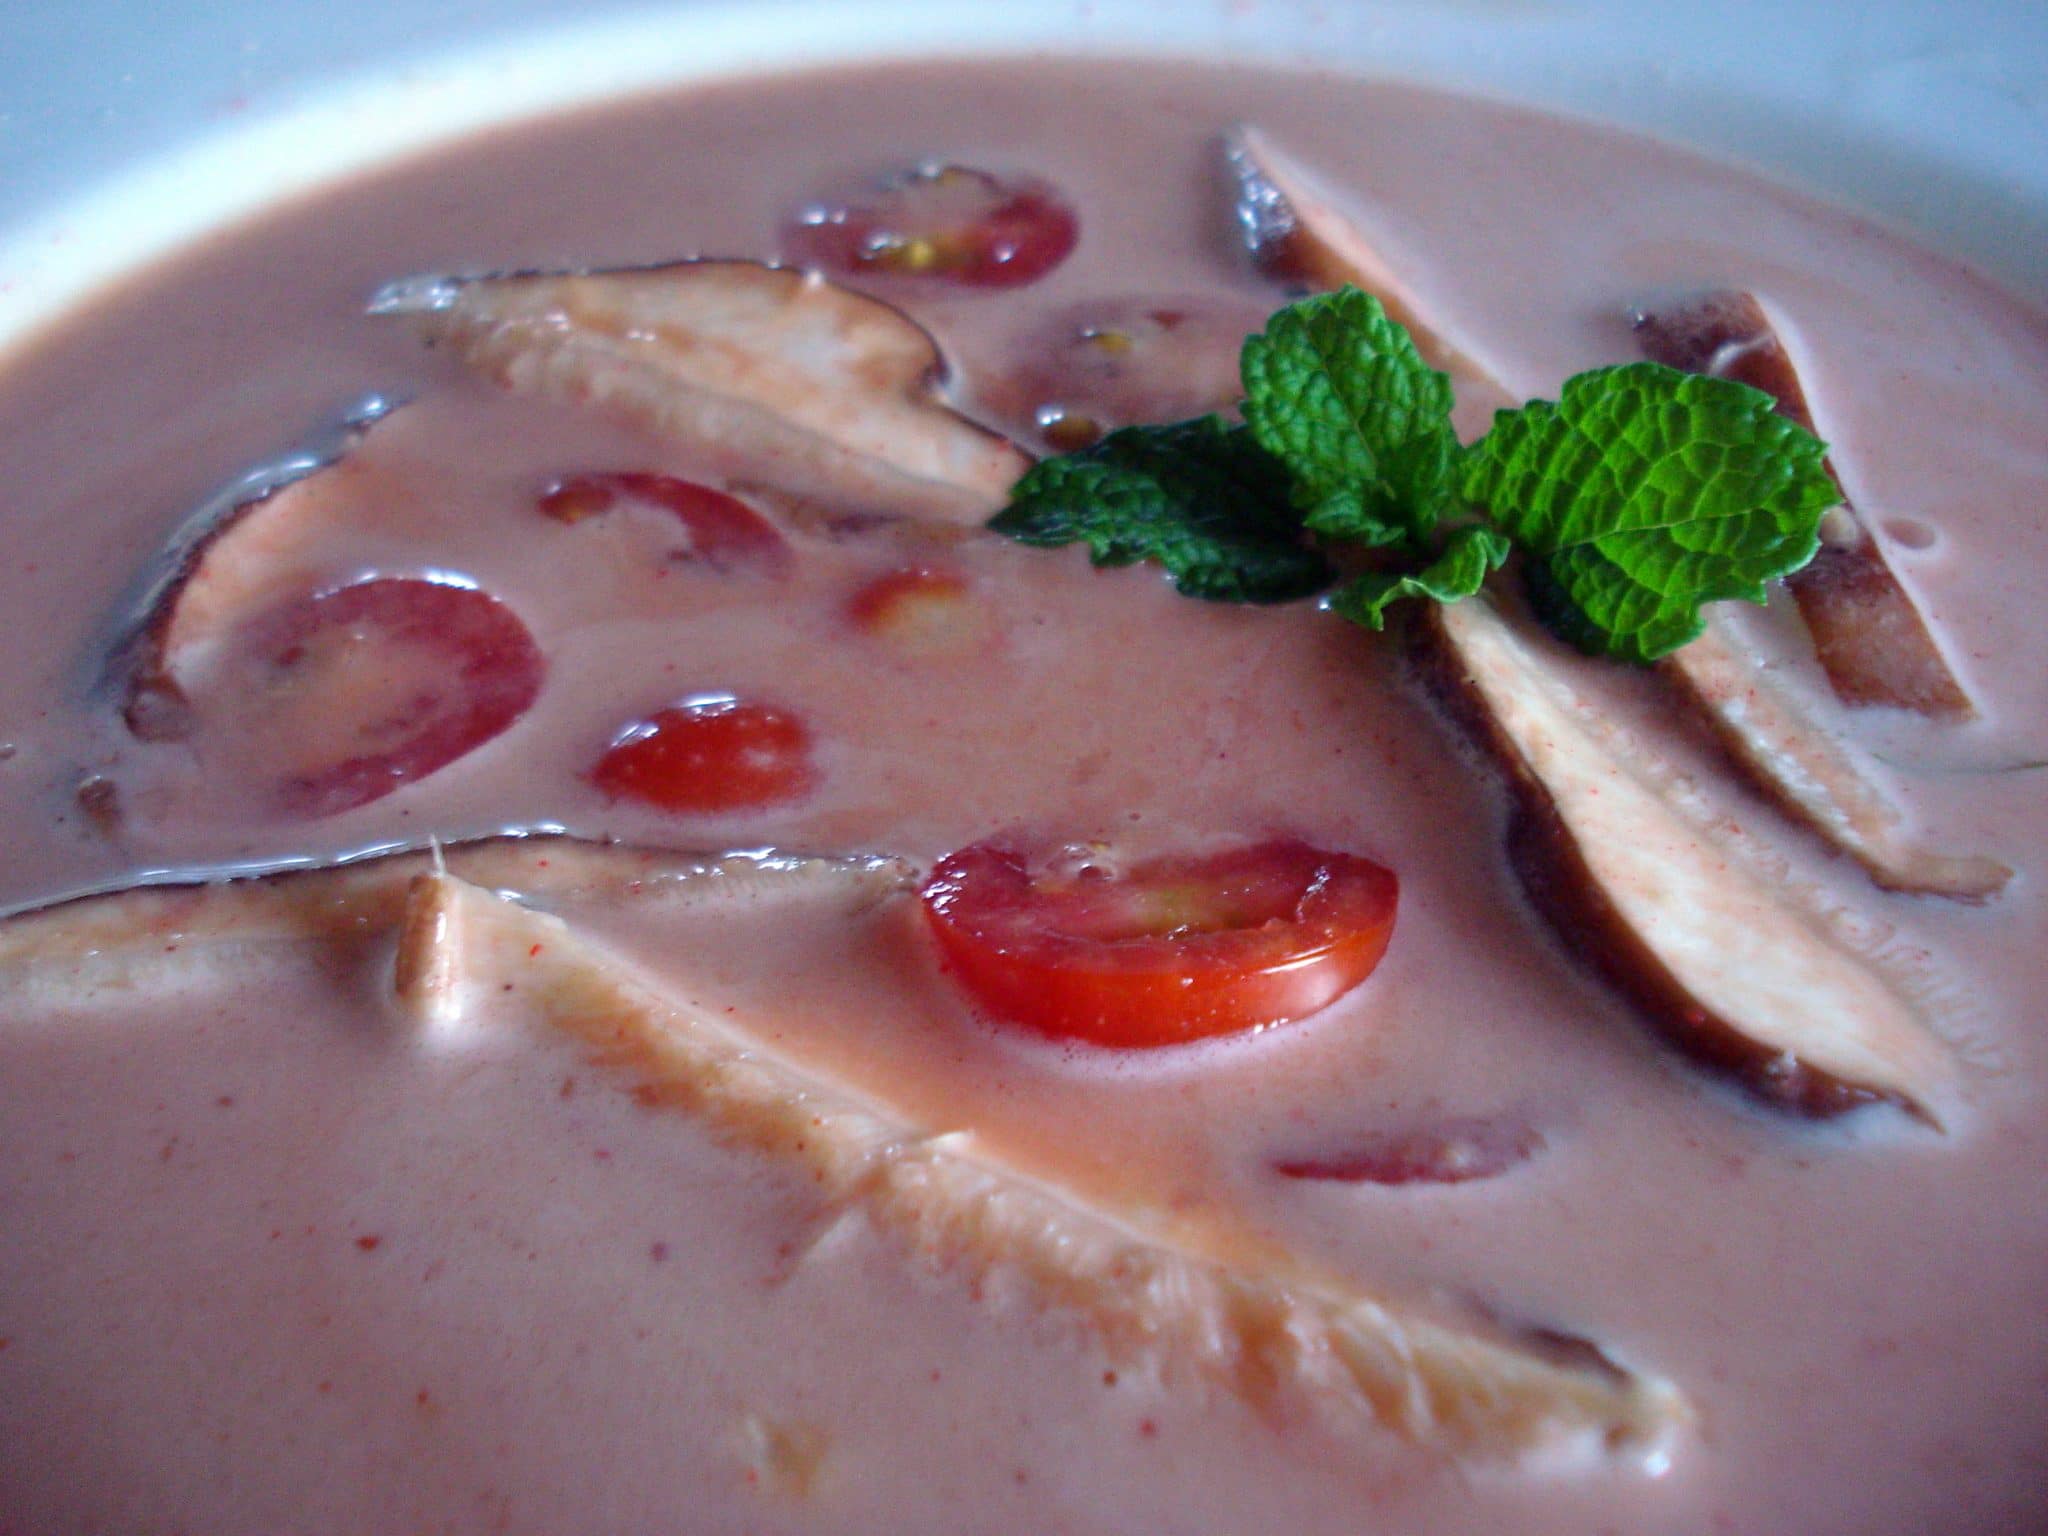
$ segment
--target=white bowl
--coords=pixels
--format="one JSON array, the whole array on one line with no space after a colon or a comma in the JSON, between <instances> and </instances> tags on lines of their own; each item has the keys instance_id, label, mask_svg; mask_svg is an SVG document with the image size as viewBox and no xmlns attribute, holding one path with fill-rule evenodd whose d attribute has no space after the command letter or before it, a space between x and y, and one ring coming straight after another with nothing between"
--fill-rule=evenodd
<instances>
[{"instance_id":1,"label":"white bowl","mask_svg":"<svg viewBox=\"0 0 2048 1536\"><path fill-rule=\"evenodd\" d=\"M152 0L25 0L0 10L0 344L120 270L295 188L489 122L632 88L794 64L892 54L1041 49L1162 52L1301 62L1424 79L1629 125L1734 158L1902 225L2038 298L2048 299L2048 4L2034 0L1710 0L1580 0L1569 7L1536 0L904 0L672 0L666 5L577 4L575 0L474 0L454 24L414 0L238 0L168 9Z\"/></svg>"}]
</instances>

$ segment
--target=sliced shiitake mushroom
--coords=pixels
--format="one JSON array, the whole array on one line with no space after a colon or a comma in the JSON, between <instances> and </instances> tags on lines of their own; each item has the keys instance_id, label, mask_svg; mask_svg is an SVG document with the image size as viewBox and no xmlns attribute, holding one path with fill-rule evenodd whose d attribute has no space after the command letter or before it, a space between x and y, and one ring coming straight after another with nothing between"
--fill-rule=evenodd
<instances>
[{"instance_id":1,"label":"sliced shiitake mushroom","mask_svg":"<svg viewBox=\"0 0 2048 1536\"><path fill-rule=\"evenodd\" d=\"M1875 1099L1892 1100L1937 1126L1957 1074L1953 1054L1894 986L1682 813L1658 776L1625 759L1589 724L1592 712L1551 663L1483 598L1430 608L1422 622L1431 674L1450 703L1504 772L1515 805L1509 840L1516 867L1536 903L1576 954L1589 956L1683 1050L1729 1071L1754 1092L1807 1113L1830 1115Z\"/></svg>"},{"instance_id":2,"label":"sliced shiitake mushroom","mask_svg":"<svg viewBox=\"0 0 2048 1536\"><path fill-rule=\"evenodd\" d=\"M508 388L611 410L664 437L734 456L751 480L848 510L977 525L998 510L1029 460L1013 443L952 410L941 396L945 362L932 336L900 310L811 273L749 261L703 259L635 269L411 280L390 286L372 302L373 312L408 316L426 337Z\"/></svg>"},{"instance_id":3,"label":"sliced shiitake mushroom","mask_svg":"<svg viewBox=\"0 0 2048 1536\"><path fill-rule=\"evenodd\" d=\"M1396 268L1324 191L1311 174L1251 125L1238 125L1224 136L1222 148L1238 224L1249 259L1263 275L1282 285L1320 292L1351 284L1377 297L1388 315L1408 330L1424 360L1458 380L1477 383L1499 395L1502 404L1513 403L1491 377L1446 335L1443 327L1429 323L1413 290Z\"/></svg>"},{"instance_id":4,"label":"sliced shiitake mushroom","mask_svg":"<svg viewBox=\"0 0 2048 1536\"><path fill-rule=\"evenodd\" d=\"M1914 838L1904 816L1843 739L1821 728L1752 649L1735 642L1726 622L1710 624L1700 637L1664 660L1662 670L1691 700L1753 782L1860 864L1877 885L1893 890L1980 903L2001 891L2012 877L2008 866L1984 855L1951 855L1924 847Z\"/></svg>"},{"instance_id":5,"label":"sliced shiitake mushroom","mask_svg":"<svg viewBox=\"0 0 2048 1536\"><path fill-rule=\"evenodd\" d=\"M337 557L337 535L351 529L381 490L374 473L345 451L366 427L359 421L325 456L292 461L292 473L225 499L190 525L143 598L143 609L114 653L111 677L123 718L139 740L188 742L209 775L247 796L251 808L300 820L336 815L379 799L454 762L510 728L536 700L546 661L518 614L468 579L445 572L368 574Z\"/></svg>"},{"instance_id":6,"label":"sliced shiitake mushroom","mask_svg":"<svg viewBox=\"0 0 2048 1536\"><path fill-rule=\"evenodd\" d=\"M1846 497L1822 526L1821 550L1809 564L1786 579L1831 685L1846 705L1905 708L1936 719L1963 719L1976 711L1914 600L1892 568L1878 539ZM1631 322L1644 356L1673 368L1742 382L1772 395L1784 416L1813 431L1813 419L1796 365L1764 305L1751 293L1730 290L1705 293L1679 303L1631 311Z\"/></svg>"},{"instance_id":7,"label":"sliced shiitake mushroom","mask_svg":"<svg viewBox=\"0 0 2048 1536\"><path fill-rule=\"evenodd\" d=\"M328 513L333 481L320 481L321 472L341 462L376 423L391 413L396 404L383 396L370 396L351 407L336 424L279 457L252 469L194 511L171 536L127 603L105 669L105 682L115 693L129 729L142 740L173 740L190 729L189 703L178 680L178 664L283 580L302 574L300 557Z\"/></svg>"}]
</instances>

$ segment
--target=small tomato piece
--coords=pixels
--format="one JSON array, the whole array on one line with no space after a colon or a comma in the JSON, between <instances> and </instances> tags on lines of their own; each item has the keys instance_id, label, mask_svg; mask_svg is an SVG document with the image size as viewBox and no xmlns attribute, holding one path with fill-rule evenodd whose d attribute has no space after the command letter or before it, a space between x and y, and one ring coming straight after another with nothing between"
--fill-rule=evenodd
<instances>
[{"instance_id":1,"label":"small tomato piece","mask_svg":"<svg viewBox=\"0 0 2048 1536\"><path fill-rule=\"evenodd\" d=\"M1496 1117L1451 1117L1404 1127L1369 1130L1351 1138L1338 1150L1326 1155L1288 1159L1275 1163L1275 1171L1289 1179L1397 1186L1411 1184L1455 1184L1494 1178L1520 1165L1545 1149L1546 1140L1539 1130L1516 1116Z\"/></svg>"},{"instance_id":2,"label":"small tomato piece","mask_svg":"<svg viewBox=\"0 0 2048 1536\"><path fill-rule=\"evenodd\" d=\"M1072 208L1043 179L1002 177L981 170L938 162L900 171L853 192L829 194L802 208L785 229L785 250L799 264L847 276L888 275L974 287L1015 287L1037 280L1065 259L1078 240L1078 220Z\"/></svg>"},{"instance_id":3,"label":"small tomato piece","mask_svg":"<svg viewBox=\"0 0 2048 1536\"><path fill-rule=\"evenodd\" d=\"M911 661L976 654L985 648L993 636L988 611L967 578L955 571L917 565L887 572L861 585L847 602L846 615L855 628L874 639L899 658Z\"/></svg>"},{"instance_id":4,"label":"small tomato piece","mask_svg":"<svg viewBox=\"0 0 2048 1536\"><path fill-rule=\"evenodd\" d=\"M1052 1035L1120 1048L1161 1046L1297 1020L1321 1009L1360 983L1381 961L1394 925L1399 883L1391 870L1362 857L1319 849L1297 840L1273 840L1203 855L1156 858L1119 871L1088 861L1071 868L1035 868L1021 853L993 844L976 844L938 862L922 891L923 908L949 970L978 1002L1000 1017Z\"/></svg>"},{"instance_id":5,"label":"small tomato piece","mask_svg":"<svg viewBox=\"0 0 2048 1536\"><path fill-rule=\"evenodd\" d=\"M601 756L590 777L604 792L679 814L721 814L755 809L797 799L814 783L810 734L799 717L775 706L741 701L728 695L712 695L669 706L624 728Z\"/></svg>"},{"instance_id":6,"label":"small tomato piece","mask_svg":"<svg viewBox=\"0 0 2048 1536\"><path fill-rule=\"evenodd\" d=\"M1137 296L1091 300L1059 311L1019 341L1014 362L980 387L982 396L1021 431L1035 434L1052 452L1072 452L1123 426L1175 422L1215 412L1234 416L1243 393L1239 361L1244 338L1262 329L1269 315L1263 304L1244 298L1216 296Z\"/></svg>"},{"instance_id":7,"label":"small tomato piece","mask_svg":"<svg viewBox=\"0 0 2048 1536\"><path fill-rule=\"evenodd\" d=\"M201 691L202 709L235 744L230 750L273 773L273 799L287 814L312 819L354 809L439 770L506 730L528 710L539 691L546 666L525 624L502 602L475 588L416 578L379 577L290 599L256 616L229 639L226 657Z\"/></svg>"},{"instance_id":8,"label":"small tomato piece","mask_svg":"<svg viewBox=\"0 0 2048 1536\"><path fill-rule=\"evenodd\" d=\"M670 476L641 472L579 474L557 482L538 500L541 513L569 525L620 509L646 508L680 522L687 538L675 556L723 574L781 575L791 563L787 542L771 524L738 498L704 485Z\"/></svg>"}]
</instances>

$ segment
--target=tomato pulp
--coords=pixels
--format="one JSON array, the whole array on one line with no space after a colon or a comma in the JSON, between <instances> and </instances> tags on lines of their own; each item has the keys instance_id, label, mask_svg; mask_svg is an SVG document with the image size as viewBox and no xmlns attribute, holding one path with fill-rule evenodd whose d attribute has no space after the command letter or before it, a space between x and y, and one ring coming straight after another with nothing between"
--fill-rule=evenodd
<instances>
[{"instance_id":1,"label":"tomato pulp","mask_svg":"<svg viewBox=\"0 0 2048 1536\"><path fill-rule=\"evenodd\" d=\"M1323 1008L1369 976L1386 950L1395 918L1399 884L1393 872L1367 859L1290 840L1273 840L1213 853L1152 859L1120 870L1086 859L1069 868L1037 867L1015 850L984 842L940 860L922 891L923 906L948 968L976 1000L998 1016L1052 1035L1121 1048L1160 1046L1296 1020Z\"/></svg>"},{"instance_id":2,"label":"tomato pulp","mask_svg":"<svg viewBox=\"0 0 2048 1536\"><path fill-rule=\"evenodd\" d=\"M785 230L785 253L800 264L850 276L887 275L973 287L1011 288L1037 280L1065 260L1078 241L1078 220L1071 206L1050 185L1037 178L1010 178L959 165L926 163L854 190L830 195L803 208Z\"/></svg>"},{"instance_id":3,"label":"tomato pulp","mask_svg":"<svg viewBox=\"0 0 2048 1536\"><path fill-rule=\"evenodd\" d=\"M592 780L608 794L625 797L677 814L719 814L748 810L797 798L813 785L810 734L798 716L773 706L715 694L673 705L627 727L604 752L592 772Z\"/></svg>"},{"instance_id":4,"label":"tomato pulp","mask_svg":"<svg viewBox=\"0 0 2048 1536\"><path fill-rule=\"evenodd\" d=\"M887 572L862 585L847 602L845 613L854 627L901 660L914 661L971 656L985 650L994 636L988 609L967 579L955 570L916 565Z\"/></svg>"},{"instance_id":5,"label":"tomato pulp","mask_svg":"<svg viewBox=\"0 0 2048 1536\"><path fill-rule=\"evenodd\" d=\"M539 693L546 666L539 649L520 619L500 601L474 588L419 578L380 577L296 597L260 614L237 634L206 694L240 737L248 759L282 762L271 794L282 811L309 820L354 809L439 770L505 731L524 714Z\"/></svg>"}]
</instances>

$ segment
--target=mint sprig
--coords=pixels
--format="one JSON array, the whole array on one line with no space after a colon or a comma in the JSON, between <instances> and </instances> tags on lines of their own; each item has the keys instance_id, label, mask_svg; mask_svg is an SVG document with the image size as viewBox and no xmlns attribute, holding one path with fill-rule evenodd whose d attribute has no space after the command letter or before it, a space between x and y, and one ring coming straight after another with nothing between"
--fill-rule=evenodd
<instances>
[{"instance_id":1,"label":"mint sprig","mask_svg":"<svg viewBox=\"0 0 2048 1536\"><path fill-rule=\"evenodd\" d=\"M1764 598L1766 585L1813 557L1822 515L1839 499L1816 437L1776 413L1768 394L1647 362L1593 370L1566 381L1558 400L1501 412L1479 442L1461 448L1451 425L1451 381L1425 363L1407 334L1371 295L1349 288L1286 306L1242 350L1243 428L1216 419L1119 430L1090 450L1041 462L1021 480L992 528L1035 545L1085 542L1100 565L1158 559L1185 593L1219 600L1269 602L1309 595L1329 582L1330 565L1310 540L1375 550L1370 567L1331 596L1333 610L1377 630L1393 603L1417 598L1448 602L1473 594L1517 552L1540 617L1581 648L1633 661L1655 660L1699 634L1704 602Z\"/></svg>"},{"instance_id":2,"label":"mint sprig","mask_svg":"<svg viewBox=\"0 0 2048 1536\"><path fill-rule=\"evenodd\" d=\"M1291 512L1285 466L1259 448L1244 428L1209 416L1169 426L1122 428L1085 450L1039 462L1013 487L1010 504L989 526L1025 544L1045 546L1085 543L1098 566L1120 566L1151 558L1166 568L1180 592L1204 599L1248 603L1285 602L1311 595L1327 585L1333 573L1326 557L1304 541L1299 518Z\"/></svg>"},{"instance_id":3,"label":"mint sprig","mask_svg":"<svg viewBox=\"0 0 2048 1536\"><path fill-rule=\"evenodd\" d=\"M1451 531L1440 550L1422 569L1403 572L1367 571L1332 593L1329 606L1341 615L1377 632L1385 627L1387 607L1409 597L1429 598L1445 604L1476 593L1490 574L1504 564L1512 548L1508 539L1496 530L1473 522Z\"/></svg>"},{"instance_id":4,"label":"mint sprig","mask_svg":"<svg viewBox=\"0 0 2048 1536\"><path fill-rule=\"evenodd\" d=\"M1645 662L1687 643L1701 632L1701 604L1728 598L1763 602L1767 582L1803 565L1817 551L1819 521L1841 496L1823 467L1824 447L1812 434L1777 413L1768 394L1737 384L1640 362L1579 375L1566 382L1555 405L1539 401L1500 416L1465 458L1462 489L1522 551L1542 562L1551 584L1612 655Z\"/></svg>"},{"instance_id":5,"label":"mint sprig","mask_svg":"<svg viewBox=\"0 0 2048 1536\"><path fill-rule=\"evenodd\" d=\"M1258 443L1287 467L1294 503L1310 529L1328 537L1378 547L1419 544L1431 535L1454 490L1459 445L1451 424L1451 380L1425 363L1407 332L1368 294L1349 288L1292 305L1273 315L1264 333L1247 338L1241 356L1245 422Z\"/></svg>"}]
</instances>

